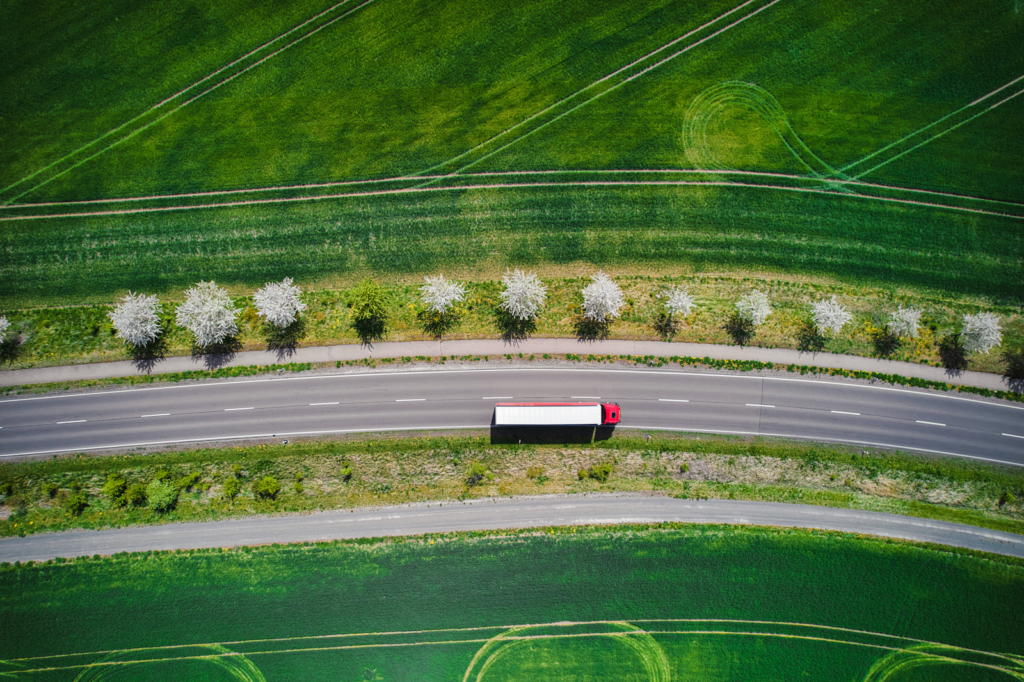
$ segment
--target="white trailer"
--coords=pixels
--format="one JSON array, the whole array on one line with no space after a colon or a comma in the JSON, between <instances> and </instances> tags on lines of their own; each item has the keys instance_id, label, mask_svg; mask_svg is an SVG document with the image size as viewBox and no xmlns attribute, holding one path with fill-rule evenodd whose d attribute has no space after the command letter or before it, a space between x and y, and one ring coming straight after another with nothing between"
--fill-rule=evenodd
<instances>
[{"instance_id":1,"label":"white trailer","mask_svg":"<svg viewBox=\"0 0 1024 682\"><path fill-rule=\"evenodd\" d=\"M577 426L595 426L618 423L620 419L620 410L616 403L605 403L590 402L586 403L497 403L495 409L495 426L525 425L542 426L556 425Z\"/></svg>"}]
</instances>

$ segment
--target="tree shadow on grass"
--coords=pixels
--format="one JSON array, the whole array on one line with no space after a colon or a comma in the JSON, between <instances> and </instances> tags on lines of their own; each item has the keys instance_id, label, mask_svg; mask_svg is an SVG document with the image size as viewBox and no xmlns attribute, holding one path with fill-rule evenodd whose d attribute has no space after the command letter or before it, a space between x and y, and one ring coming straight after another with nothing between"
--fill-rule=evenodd
<instances>
[{"instance_id":1,"label":"tree shadow on grass","mask_svg":"<svg viewBox=\"0 0 1024 682\"><path fill-rule=\"evenodd\" d=\"M942 364L946 371L947 376L954 378L960 377L967 368L968 364L967 352L961 341L960 334L954 332L943 337L939 345L939 356Z\"/></svg>"},{"instance_id":2,"label":"tree shadow on grass","mask_svg":"<svg viewBox=\"0 0 1024 682\"><path fill-rule=\"evenodd\" d=\"M610 320L599 321L587 318L582 315L578 315L573 322L573 327L574 333L578 340L590 342L601 340L607 340L610 336Z\"/></svg>"},{"instance_id":3,"label":"tree shadow on grass","mask_svg":"<svg viewBox=\"0 0 1024 682\"><path fill-rule=\"evenodd\" d=\"M13 364L23 352L24 342L24 337L19 334L0 342L0 363Z\"/></svg>"},{"instance_id":4,"label":"tree shadow on grass","mask_svg":"<svg viewBox=\"0 0 1024 682\"><path fill-rule=\"evenodd\" d=\"M129 346L128 353L130 360L138 371L147 373L151 373L158 362L164 359L167 348L167 344L166 337L162 334L144 346Z\"/></svg>"},{"instance_id":5,"label":"tree shadow on grass","mask_svg":"<svg viewBox=\"0 0 1024 682\"><path fill-rule=\"evenodd\" d=\"M806 352L814 354L826 351L826 339L818 330L815 324L809 321L803 323L796 333L797 349L802 352Z\"/></svg>"},{"instance_id":6,"label":"tree shadow on grass","mask_svg":"<svg viewBox=\"0 0 1024 682\"><path fill-rule=\"evenodd\" d=\"M194 360L201 359L206 370L216 370L229 364L242 347L240 340L233 336L223 340L219 343L204 347L193 345L191 355Z\"/></svg>"},{"instance_id":7,"label":"tree shadow on grass","mask_svg":"<svg viewBox=\"0 0 1024 682\"><path fill-rule=\"evenodd\" d=\"M737 313L733 313L727 321L723 328L734 342L742 347L747 345L753 337L756 332L756 328L753 322L741 316Z\"/></svg>"},{"instance_id":8,"label":"tree shadow on grass","mask_svg":"<svg viewBox=\"0 0 1024 682\"><path fill-rule=\"evenodd\" d=\"M373 343L384 339L386 331L386 318L382 316L375 316L370 318L354 320L351 325L359 337L361 345L372 349Z\"/></svg>"},{"instance_id":9,"label":"tree shadow on grass","mask_svg":"<svg viewBox=\"0 0 1024 682\"><path fill-rule=\"evenodd\" d=\"M299 342L307 334L307 326L304 318L300 317L284 328L268 323L264 323L263 330L267 343L267 350L275 352L278 360L283 360L294 356Z\"/></svg>"},{"instance_id":10,"label":"tree shadow on grass","mask_svg":"<svg viewBox=\"0 0 1024 682\"><path fill-rule=\"evenodd\" d=\"M454 329L460 321L460 316L454 312L439 313L435 311L424 310L418 313L417 317L420 324L425 332L439 339L446 333Z\"/></svg>"},{"instance_id":11,"label":"tree shadow on grass","mask_svg":"<svg viewBox=\"0 0 1024 682\"><path fill-rule=\"evenodd\" d=\"M662 312L653 326L663 341L671 341L677 332L679 325L672 315Z\"/></svg>"},{"instance_id":12,"label":"tree shadow on grass","mask_svg":"<svg viewBox=\"0 0 1024 682\"><path fill-rule=\"evenodd\" d=\"M502 340L509 344L515 345L522 341L527 340L532 333L536 331L537 324L535 319L531 318L524 320L514 317L506 311L500 308L495 311L495 322L501 334Z\"/></svg>"}]
</instances>

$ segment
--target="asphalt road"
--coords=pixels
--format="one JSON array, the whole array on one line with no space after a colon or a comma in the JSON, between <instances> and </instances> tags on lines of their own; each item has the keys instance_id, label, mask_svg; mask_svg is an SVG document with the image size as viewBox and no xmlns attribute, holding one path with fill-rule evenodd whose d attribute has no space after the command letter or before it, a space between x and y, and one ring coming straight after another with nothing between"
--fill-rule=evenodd
<instances>
[{"instance_id":1,"label":"asphalt road","mask_svg":"<svg viewBox=\"0 0 1024 682\"><path fill-rule=\"evenodd\" d=\"M865 511L773 503L720 500L698 501L649 496L621 495L590 495L478 500L463 502L420 504L370 510L325 512L308 515L265 517L206 523L173 524L94 531L76 531L0 539L0 561L8 562L152 550L189 549L407 535L456 531L599 524L674 522L779 526L825 529L940 544L1024 557L1024 536L949 523Z\"/></svg>"},{"instance_id":2,"label":"asphalt road","mask_svg":"<svg viewBox=\"0 0 1024 682\"><path fill-rule=\"evenodd\" d=\"M794 437L962 456L1024 466L1024 410L1022 406L930 392L840 382L649 369L544 368L438 369L236 380L0 400L0 458L190 442L387 430L490 427L495 401L581 399L619 402L623 411L622 428ZM539 433L520 429L518 435L528 441Z\"/></svg>"}]
</instances>

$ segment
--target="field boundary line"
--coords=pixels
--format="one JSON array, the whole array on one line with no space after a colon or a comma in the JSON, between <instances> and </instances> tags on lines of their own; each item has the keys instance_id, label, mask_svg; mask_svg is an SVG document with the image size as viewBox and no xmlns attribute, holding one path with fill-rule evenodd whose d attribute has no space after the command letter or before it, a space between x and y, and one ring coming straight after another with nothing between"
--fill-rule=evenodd
<instances>
[{"instance_id":1,"label":"field boundary line","mask_svg":"<svg viewBox=\"0 0 1024 682\"><path fill-rule=\"evenodd\" d=\"M17 673L34 673L67 670L126 667L145 663L167 663L194 660L210 660L235 657L248 658L265 655L414 647L423 647L437 645L482 644L491 642L494 638L482 639L448 640L363 644L240 652L229 651L224 653L117 661L101 661L71 665L18 670ZM535 635L509 635L501 637L501 641L533 641L559 639L578 639L598 637L628 637L638 634L655 635L705 635L772 638L820 642L894 652L909 651L905 647L805 635L772 632L715 630L647 630L639 628L631 631L617 632L593 632ZM1002 666L976 661L959 659L931 652L915 651L917 655L937 660L989 669L1017 676ZM943 648L1007 658L1005 655L968 649L950 645L936 645Z\"/></svg>"},{"instance_id":2,"label":"field boundary line","mask_svg":"<svg viewBox=\"0 0 1024 682\"><path fill-rule=\"evenodd\" d=\"M457 174L503 151L592 102L624 85L629 83L656 68L697 47L745 21L770 8L783 0L772 0L770 2L705 37L670 55L615 84L559 114L553 118L515 138L507 143L456 170L452 174Z\"/></svg>"},{"instance_id":3,"label":"field boundary line","mask_svg":"<svg viewBox=\"0 0 1024 682\"><path fill-rule=\"evenodd\" d=\"M98 156L125 142L205 95L215 90L318 32L370 4L376 0L363 0L360 4L293 40L277 50L174 107L167 112L108 145L41 182L7 200L5 204L11 203L25 195L35 191ZM346 3L352 0L344 0L252 52L215 72L118 127L33 174L33 176L69 158L144 117L169 101L176 98L255 53ZM0 194L25 182L25 178L0 191Z\"/></svg>"},{"instance_id":4,"label":"field boundary line","mask_svg":"<svg viewBox=\"0 0 1024 682\"><path fill-rule=\"evenodd\" d=\"M517 189L571 187L640 187L644 186L687 187L723 187L763 189L804 193L829 195L841 198L869 200L972 213L1020 220L1024 220L1024 215L1020 215L932 202L876 196L858 193L850 194L824 189L755 183L746 183L718 181L592 181L588 182L545 182L478 184L443 186L420 186L387 190L356 192L298 197L271 198L206 204L186 205L72 213L0 217L0 222L123 215L222 208L230 208L268 204L287 203L435 192L498 189Z\"/></svg>"},{"instance_id":5,"label":"field boundary line","mask_svg":"<svg viewBox=\"0 0 1024 682\"><path fill-rule=\"evenodd\" d=\"M758 0L747 0L730 10L695 28L635 60L557 101L467 150L438 164L425 169L421 174L426 174L452 163L506 135L586 91L591 88L597 86L658 53L673 46L700 31L714 24L737 11Z\"/></svg>"},{"instance_id":6,"label":"field boundary line","mask_svg":"<svg viewBox=\"0 0 1024 682\"><path fill-rule=\"evenodd\" d=\"M455 176L447 175L425 176L396 176L380 178L319 183L308 183L299 185L262 187L247 189L218 190L202 192L57 202L47 202L0 205L0 211L56 206L94 205L243 194L253 194L280 191L406 182L415 182L427 179L444 179L498 177L518 177L522 176L610 174L633 175L641 174L732 175L789 179L805 182L848 185L938 196L1024 208L1024 203L902 186L881 184L849 179L845 180L765 171L751 171L728 169L677 169L551 169L466 173Z\"/></svg>"},{"instance_id":7,"label":"field boundary line","mask_svg":"<svg viewBox=\"0 0 1024 682\"><path fill-rule=\"evenodd\" d=\"M507 630L542 627L558 624L549 622L508 625L497 625L456 628L441 628L417 630L379 631L286 637L170 645L92 651L8 659L12 662L37 661L78 656L94 656L110 654L202 647L217 645L224 646L337 638L413 635L452 632L475 632L487 630ZM613 624L622 622L635 623L722 623L744 625L760 625L811 628L891 639L918 644L946 647L953 646L940 642L893 634L812 623L741 619L688 618L642 618L625 621L610 620L570 621L567 625L582 626ZM963 647L955 647L962 650L1015 660L1010 655ZM654 634L660 631L647 631Z\"/></svg>"}]
</instances>

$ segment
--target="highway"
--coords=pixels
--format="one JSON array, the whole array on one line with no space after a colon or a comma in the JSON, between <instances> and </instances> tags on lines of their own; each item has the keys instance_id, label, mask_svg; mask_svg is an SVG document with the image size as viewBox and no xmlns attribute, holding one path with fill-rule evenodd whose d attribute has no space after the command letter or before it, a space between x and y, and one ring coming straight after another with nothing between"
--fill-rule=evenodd
<instances>
[{"instance_id":1,"label":"highway","mask_svg":"<svg viewBox=\"0 0 1024 682\"><path fill-rule=\"evenodd\" d=\"M833 381L642 368L442 368L264 378L246 378L202 383L11 398L0 401L0 458L180 443L392 430L489 428L498 400L595 400L619 402L623 417L619 429L672 430L789 437L952 455L1024 466L1024 406L932 392Z\"/></svg>"},{"instance_id":2,"label":"highway","mask_svg":"<svg viewBox=\"0 0 1024 682\"><path fill-rule=\"evenodd\" d=\"M9 562L154 550L190 549L408 535L462 531L557 526L671 522L800 527L842 531L954 546L1024 558L1024 536L945 522L857 510L787 504L723 500L684 500L657 496L591 495L524 497L407 505L375 509L341 510L310 514L263 517L203 523L184 523L90 531L72 531L0 539L0 561Z\"/></svg>"}]
</instances>

